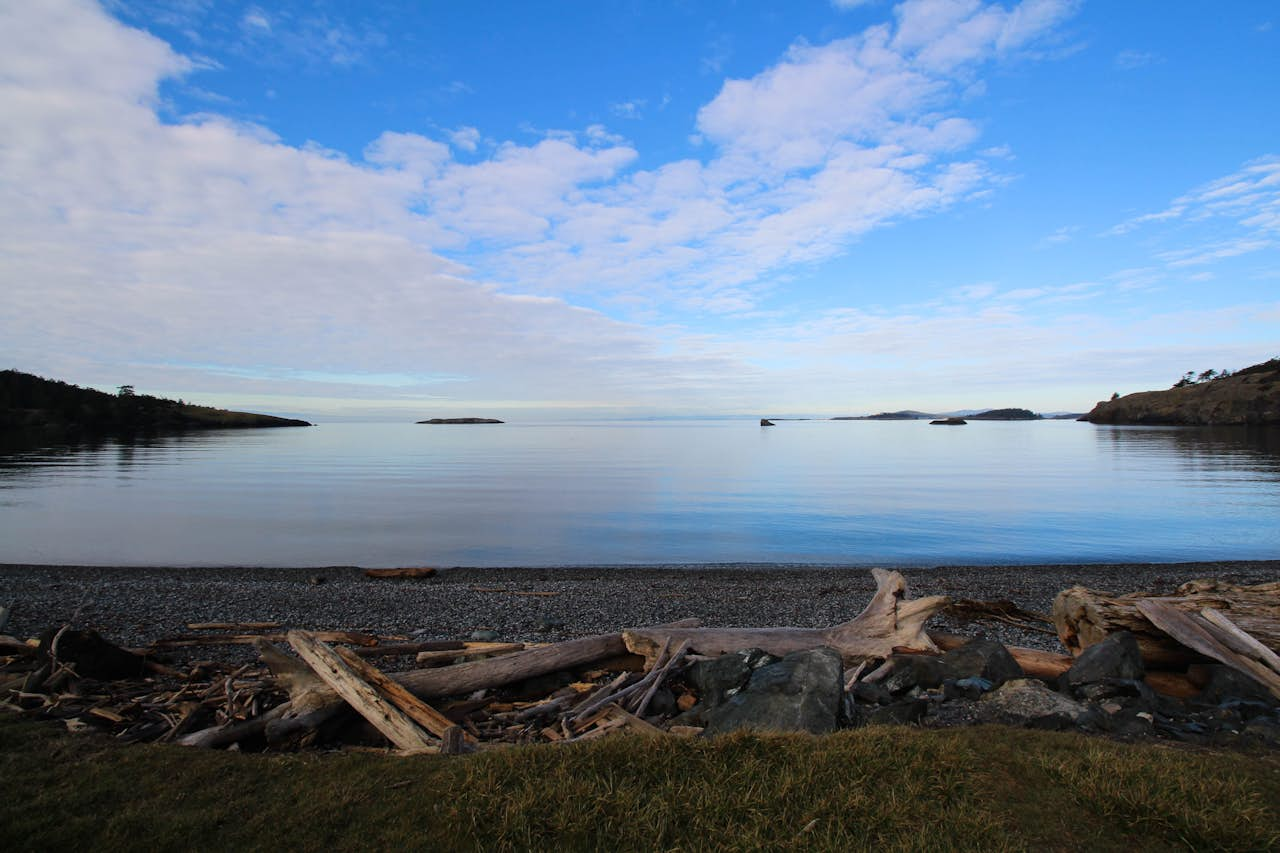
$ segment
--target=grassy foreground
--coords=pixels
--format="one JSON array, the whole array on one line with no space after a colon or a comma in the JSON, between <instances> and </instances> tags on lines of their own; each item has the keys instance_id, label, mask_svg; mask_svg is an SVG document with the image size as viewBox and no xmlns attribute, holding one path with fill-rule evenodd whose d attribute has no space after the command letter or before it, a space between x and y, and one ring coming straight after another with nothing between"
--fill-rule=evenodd
<instances>
[{"instance_id":1,"label":"grassy foreground","mask_svg":"<svg viewBox=\"0 0 1280 853\"><path fill-rule=\"evenodd\" d=\"M0 834L7 850L110 849L180 850L579 849L621 850L792 849L959 850L1263 850L1280 848L1280 759L1111 742L1069 734L986 728L930 732L885 726L828 736L735 736L714 741L623 736L570 747L522 748L465 757L396 757L371 753L259 755L199 751L171 746L121 746L98 735L67 735L56 726L0 714Z\"/></svg>"}]
</instances>

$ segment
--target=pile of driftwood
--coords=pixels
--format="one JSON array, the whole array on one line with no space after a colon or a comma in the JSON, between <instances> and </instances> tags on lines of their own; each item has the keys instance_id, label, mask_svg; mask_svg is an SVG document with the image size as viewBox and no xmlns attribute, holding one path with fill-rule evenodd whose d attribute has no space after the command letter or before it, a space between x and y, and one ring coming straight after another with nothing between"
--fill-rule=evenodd
<instances>
[{"instance_id":1,"label":"pile of driftwood","mask_svg":"<svg viewBox=\"0 0 1280 853\"><path fill-rule=\"evenodd\" d=\"M319 743L390 744L405 752L459 753L504 744L581 741L619 732L696 734L699 727L679 724L702 697L686 675L691 664L750 648L777 656L825 647L837 651L845 667L844 687L852 696L860 682L875 683L905 653L936 655L961 646L970 638L925 631L929 618L948 607L951 616L994 621L1034 630L1055 630L1071 655L1008 646L1026 677L1053 680L1068 670L1080 652L1120 630L1138 635L1149 687L1170 697L1196 695L1196 667L1213 660L1246 674L1280 698L1280 582L1245 588L1205 580L1184 585L1174 597L1112 596L1078 587L1060 593L1051 616L1026 612L1007 602L953 602L941 596L910 600L901 574L873 569L878 591L857 618L827 629L775 628L706 628L691 620L544 645L442 641L420 642L348 632L286 631L274 623L192 624L190 634L159 640L145 650L121 650L95 633L64 626L30 642L0 635L0 702L23 713L63 719L71 729L98 728L127 741L166 741L202 747L288 749ZM252 643L262 662L242 665L197 660L180 667L155 661L165 650ZM411 659L415 667L398 673L374 663Z\"/></svg>"}]
</instances>

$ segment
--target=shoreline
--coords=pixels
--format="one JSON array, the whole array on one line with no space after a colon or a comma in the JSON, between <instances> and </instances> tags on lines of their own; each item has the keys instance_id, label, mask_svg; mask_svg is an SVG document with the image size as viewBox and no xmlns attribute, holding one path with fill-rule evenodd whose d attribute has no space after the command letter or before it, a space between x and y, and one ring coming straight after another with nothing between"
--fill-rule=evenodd
<instances>
[{"instance_id":1,"label":"shoreline","mask_svg":"<svg viewBox=\"0 0 1280 853\"><path fill-rule=\"evenodd\" d=\"M187 632L187 622L278 622L288 628L351 630L428 639L464 639L475 630L494 630L502 640L548 642L695 616L708 625L822 627L849 620L864 608L874 588L869 566L722 563L716 564L441 568L434 578L417 580L368 579L354 566L278 568L251 567L79 566L0 564L0 606L13 606L8 633L25 638L72 619L122 645L138 647L159 638ZM890 566L906 576L911 597L939 594L982 600L1010 599L1022 608L1048 613L1058 591L1078 584L1115 593L1138 591L1169 593L1188 580L1213 577L1247 585L1280 580L1280 559L1175 563ZM1056 636L990 623L959 623L944 615L929 623L932 629L971 634L981 630L1005 643L1062 651ZM204 647L198 654L222 656L221 648Z\"/></svg>"}]
</instances>

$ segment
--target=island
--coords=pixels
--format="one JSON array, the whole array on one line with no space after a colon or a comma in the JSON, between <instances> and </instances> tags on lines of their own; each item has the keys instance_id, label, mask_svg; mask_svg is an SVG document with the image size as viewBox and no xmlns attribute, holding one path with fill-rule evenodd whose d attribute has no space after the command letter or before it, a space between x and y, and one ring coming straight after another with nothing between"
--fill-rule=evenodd
<instances>
[{"instance_id":1,"label":"island","mask_svg":"<svg viewBox=\"0 0 1280 853\"><path fill-rule=\"evenodd\" d=\"M0 432L19 432L45 434L123 434L171 431L313 426L308 421L196 405L185 402L136 393L132 385L121 385L114 394L9 369L0 372Z\"/></svg>"},{"instance_id":2,"label":"island","mask_svg":"<svg viewBox=\"0 0 1280 853\"><path fill-rule=\"evenodd\" d=\"M1026 409L1018 408L1000 408L986 411L968 416L972 420L987 420L1010 421L1033 420L1043 420L1042 416Z\"/></svg>"},{"instance_id":3,"label":"island","mask_svg":"<svg viewBox=\"0 0 1280 853\"><path fill-rule=\"evenodd\" d=\"M1280 425L1280 357L1233 372L1209 370L1199 373L1188 373L1168 390L1138 392L1122 396L1116 394L1111 400L1100 402L1079 420L1097 424L1120 425L1176 425L1197 426Z\"/></svg>"},{"instance_id":4,"label":"island","mask_svg":"<svg viewBox=\"0 0 1280 853\"><path fill-rule=\"evenodd\" d=\"M930 425L965 425L968 423L965 419L958 417L948 417L930 421Z\"/></svg>"},{"instance_id":5,"label":"island","mask_svg":"<svg viewBox=\"0 0 1280 853\"><path fill-rule=\"evenodd\" d=\"M434 418L415 422L419 424L439 425L484 424L501 424L505 421L495 419L472 417L464 417L460 418Z\"/></svg>"},{"instance_id":6,"label":"island","mask_svg":"<svg viewBox=\"0 0 1280 853\"><path fill-rule=\"evenodd\" d=\"M857 420L870 420L874 421L887 420L923 420L937 417L937 415L913 410L906 410L893 412L885 412L864 416L843 416L831 417L832 421Z\"/></svg>"}]
</instances>

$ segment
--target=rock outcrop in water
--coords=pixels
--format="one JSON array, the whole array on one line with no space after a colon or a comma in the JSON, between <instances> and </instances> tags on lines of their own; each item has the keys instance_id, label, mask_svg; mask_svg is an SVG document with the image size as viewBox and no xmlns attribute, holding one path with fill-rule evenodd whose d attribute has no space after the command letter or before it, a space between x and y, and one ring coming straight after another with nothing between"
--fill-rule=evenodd
<instances>
[{"instance_id":1,"label":"rock outcrop in water","mask_svg":"<svg viewBox=\"0 0 1280 853\"><path fill-rule=\"evenodd\" d=\"M134 393L132 386L121 386L118 394L111 394L13 370L0 371L0 431L21 431L38 434L119 434L200 429L312 426L306 421L252 413L224 410Z\"/></svg>"},{"instance_id":2,"label":"rock outcrop in water","mask_svg":"<svg viewBox=\"0 0 1280 853\"><path fill-rule=\"evenodd\" d=\"M1079 420L1099 424L1201 425L1280 425L1280 358L1242 369L1230 375L1202 382L1189 383L1163 391L1138 392L1099 403Z\"/></svg>"}]
</instances>

